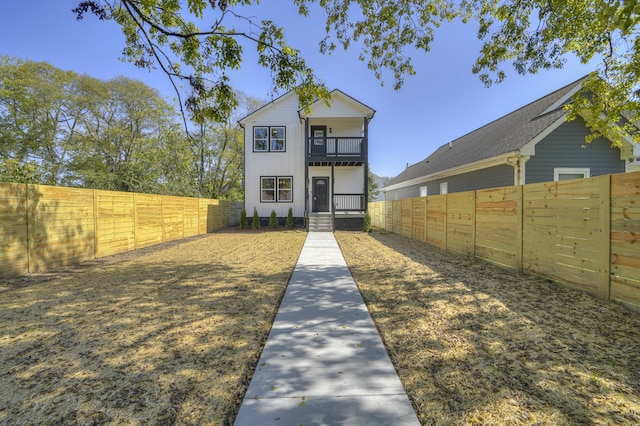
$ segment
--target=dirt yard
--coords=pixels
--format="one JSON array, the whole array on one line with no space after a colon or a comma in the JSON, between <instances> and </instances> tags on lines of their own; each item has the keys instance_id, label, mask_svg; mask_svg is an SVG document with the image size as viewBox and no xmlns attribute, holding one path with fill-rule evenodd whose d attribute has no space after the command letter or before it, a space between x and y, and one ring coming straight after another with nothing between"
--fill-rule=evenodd
<instances>
[{"instance_id":1,"label":"dirt yard","mask_svg":"<svg viewBox=\"0 0 640 426\"><path fill-rule=\"evenodd\" d=\"M447 254L422 243L391 234L336 233L336 237L408 393L423 425L440 424L640 424L640 314L563 287L543 279L518 275L479 261Z\"/></svg>"},{"instance_id":2,"label":"dirt yard","mask_svg":"<svg viewBox=\"0 0 640 426\"><path fill-rule=\"evenodd\" d=\"M234 417L258 358L306 235L300 231L217 233L180 244L174 243L98 260L57 272L32 276L12 281L0 279L0 424L14 425L183 424L226 424Z\"/></svg>"},{"instance_id":3,"label":"dirt yard","mask_svg":"<svg viewBox=\"0 0 640 426\"><path fill-rule=\"evenodd\" d=\"M134 424L226 425L233 420L307 233L299 231L230 231L97 260L63 270L14 280L0 280L0 424L63 424L67 425ZM391 234L348 232L335 234L423 424L640 424L640 314L540 279L520 276L482 262L444 253L421 243Z\"/></svg>"}]
</instances>

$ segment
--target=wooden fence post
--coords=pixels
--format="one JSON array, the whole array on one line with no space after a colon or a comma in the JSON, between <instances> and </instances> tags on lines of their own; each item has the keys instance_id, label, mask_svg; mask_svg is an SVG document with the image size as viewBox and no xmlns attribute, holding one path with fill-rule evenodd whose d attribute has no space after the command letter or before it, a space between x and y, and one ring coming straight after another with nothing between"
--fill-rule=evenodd
<instances>
[{"instance_id":1,"label":"wooden fence post","mask_svg":"<svg viewBox=\"0 0 640 426\"><path fill-rule=\"evenodd\" d=\"M611 177L609 174L598 177L600 199L599 203L600 217L600 232L599 255L598 286L597 294L599 298L606 300L610 299L611 238Z\"/></svg>"},{"instance_id":2,"label":"wooden fence post","mask_svg":"<svg viewBox=\"0 0 640 426\"><path fill-rule=\"evenodd\" d=\"M472 217L470 218L472 227L471 232L471 251L470 256L475 259L476 255L476 226L477 228L476 220L477 214L476 216L477 204L477 191L473 190L473 207L471 213Z\"/></svg>"},{"instance_id":3,"label":"wooden fence post","mask_svg":"<svg viewBox=\"0 0 640 426\"><path fill-rule=\"evenodd\" d=\"M524 217L523 219L524 211L524 200L523 196L524 192L524 185L517 185L516 216L516 221L517 219L516 228L516 267L518 272L522 273L524 269L523 266L524 234L523 236Z\"/></svg>"},{"instance_id":4,"label":"wooden fence post","mask_svg":"<svg viewBox=\"0 0 640 426\"><path fill-rule=\"evenodd\" d=\"M28 268L29 273L36 271L36 254L35 250L36 226L36 215L37 203L35 203L33 194L35 190L35 185L29 184L26 185L27 213L27 226Z\"/></svg>"}]
</instances>

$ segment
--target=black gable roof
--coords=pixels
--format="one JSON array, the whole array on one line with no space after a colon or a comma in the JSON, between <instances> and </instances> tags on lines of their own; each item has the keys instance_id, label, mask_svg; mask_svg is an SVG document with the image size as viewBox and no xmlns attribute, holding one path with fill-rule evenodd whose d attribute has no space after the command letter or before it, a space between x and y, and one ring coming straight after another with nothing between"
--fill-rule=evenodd
<instances>
[{"instance_id":1,"label":"black gable roof","mask_svg":"<svg viewBox=\"0 0 640 426\"><path fill-rule=\"evenodd\" d=\"M586 76L521 108L440 147L426 159L410 166L389 182L387 186L398 184L403 182L438 173L450 169L518 150L523 147L529 142L564 115L564 111L561 105L556 106L553 110L547 111L578 86Z\"/></svg>"}]
</instances>

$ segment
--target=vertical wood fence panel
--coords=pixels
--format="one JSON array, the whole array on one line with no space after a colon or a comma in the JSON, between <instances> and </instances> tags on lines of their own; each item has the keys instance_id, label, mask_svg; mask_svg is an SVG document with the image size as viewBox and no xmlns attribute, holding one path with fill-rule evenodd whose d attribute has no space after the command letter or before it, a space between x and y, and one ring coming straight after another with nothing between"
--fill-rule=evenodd
<instances>
[{"instance_id":1,"label":"vertical wood fence panel","mask_svg":"<svg viewBox=\"0 0 640 426\"><path fill-rule=\"evenodd\" d=\"M0 275L19 274L23 274L28 272L28 256L25 255L28 250L27 203L27 190L26 185L16 184L0 183Z\"/></svg>"},{"instance_id":2,"label":"vertical wood fence panel","mask_svg":"<svg viewBox=\"0 0 640 426\"><path fill-rule=\"evenodd\" d=\"M482 190L476 191L476 256L489 261L515 269L519 269L521 260L521 251L518 247L518 228L521 226L518 207L521 203L521 186Z\"/></svg>"},{"instance_id":3,"label":"vertical wood fence panel","mask_svg":"<svg viewBox=\"0 0 640 426\"><path fill-rule=\"evenodd\" d=\"M224 228L238 223L243 202L226 201L221 205L218 200L202 199L35 185L0 183L0 276L37 272L69 264L131 250Z\"/></svg>"},{"instance_id":4,"label":"vertical wood fence panel","mask_svg":"<svg viewBox=\"0 0 640 426\"><path fill-rule=\"evenodd\" d=\"M135 214L134 193L129 193L99 190L94 192L97 200L96 221L97 232L95 257L100 257L128 251L135 249Z\"/></svg>"},{"instance_id":5,"label":"vertical wood fence panel","mask_svg":"<svg viewBox=\"0 0 640 426\"><path fill-rule=\"evenodd\" d=\"M29 272L39 272L57 266L70 264L94 258L95 252L94 190L87 189L65 188L37 185L27 185L29 256Z\"/></svg>"},{"instance_id":6,"label":"vertical wood fence panel","mask_svg":"<svg viewBox=\"0 0 640 426\"><path fill-rule=\"evenodd\" d=\"M640 172L635 173L611 175L611 244L610 248L611 276L610 298L640 308Z\"/></svg>"},{"instance_id":7,"label":"vertical wood fence panel","mask_svg":"<svg viewBox=\"0 0 640 426\"><path fill-rule=\"evenodd\" d=\"M600 298L618 301L640 310L640 172L601 176L585 179L489 189L470 192L431 196L411 199L411 237L444 249L473 256L520 271L526 271L552 277L572 287L580 289ZM374 222L374 226L403 235L407 234L405 221L407 200L370 203L370 210L384 210L384 217Z\"/></svg>"}]
</instances>

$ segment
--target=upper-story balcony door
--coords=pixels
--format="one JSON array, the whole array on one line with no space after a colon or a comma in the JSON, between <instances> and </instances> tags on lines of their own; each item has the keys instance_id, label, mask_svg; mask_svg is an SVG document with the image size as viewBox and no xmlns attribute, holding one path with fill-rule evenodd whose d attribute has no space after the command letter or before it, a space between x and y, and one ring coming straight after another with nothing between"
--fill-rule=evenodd
<instances>
[{"instance_id":1,"label":"upper-story balcony door","mask_svg":"<svg viewBox=\"0 0 640 426\"><path fill-rule=\"evenodd\" d=\"M311 153L314 154L325 155L327 152L326 144L327 126L311 126L312 143L311 144Z\"/></svg>"}]
</instances>

